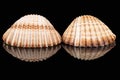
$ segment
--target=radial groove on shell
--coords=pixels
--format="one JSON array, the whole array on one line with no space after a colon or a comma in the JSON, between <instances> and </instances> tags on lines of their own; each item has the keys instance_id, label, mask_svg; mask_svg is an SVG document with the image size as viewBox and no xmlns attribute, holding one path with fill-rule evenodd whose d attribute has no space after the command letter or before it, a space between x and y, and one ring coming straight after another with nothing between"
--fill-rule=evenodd
<instances>
[{"instance_id":1,"label":"radial groove on shell","mask_svg":"<svg viewBox=\"0 0 120 80\"><path fill-rule=\"evenodd\" d=\"M114 48L116 44L114 43L111 44L103 46L95 47L76 47L64 44L63 46L62 44L63 47L69 54L75 58L83 60L92 60L97 59L103 56L107 53L113 48Z\"/></svg>"},{"instance_id":2,"label":"radial groove on shell","mask_svg":"<svg viewBox=\"0 0 120 80\"><path fill-rule=\"evenodd\" d=\"M62 39L65 44L73 45L74 46L89 47L93 47L104 46L110 44L114 42L116 38L115 34L113 34L113 33L102 21L95 17L90 15L82 15L84 16L80 16L74 19L68 27L63 34Z\"/></svg>"},{"instance_id":3,"label":"radial groove on shell","mask_svg":"<svg viewBox=\"0 0 120 80\"><path fill-rule=\"evenodd\" d=\"M61 38L60 34L56 31L52 24L44 17L40 15L30 14L32 15L26 15L22 17L18 20L4 33L3 37L3 41L7 44L12 45L10 46L25 47L46 47L56 45L60 43L61 43Z\"/></svg>"},{"instance_id":4,"label":"radial groove on shell","mask_svg":"<svg viewBox=\"0 0 120 80\"><path fill-rule=\"evenodd\" d=\"M30 62L36 62L45 60L51 57L55 54L57 53L57 52L61 47L61 45L51 46L53 47L41 48L24 48L11 46L3 43L3 48L10 54L14 57L19 59L23 61Z\"/></svg>"}]
</instances>

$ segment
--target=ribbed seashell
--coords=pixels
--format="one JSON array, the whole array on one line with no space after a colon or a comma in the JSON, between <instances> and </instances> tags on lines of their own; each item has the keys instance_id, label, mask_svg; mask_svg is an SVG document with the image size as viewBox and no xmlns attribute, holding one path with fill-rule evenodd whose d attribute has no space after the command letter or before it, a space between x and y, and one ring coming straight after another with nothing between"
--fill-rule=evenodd
<instances>
[{"instance_id":1,"label":"ribbed seashell","mask_svg":"<svg viewBox=\"0 0 120 80\"><path fill-rule=\"evenodd\" d=\"M83 60L91 60L98 59L103 56L107 53L113 48L114 48L116 44L114 43L111 44L103 46L95 47L78 47L67 45L66 44L62 45L65 50L72 56L75 58Z\"/></svg>"},{"instance_id":2,"label":"ribbed seashell","mask_svg":"<svg viewBox=\"0 0 120 80\"><path fill-rule=\"evenodd\" d=\"M95 47L102 46L110 44L114 42L116 38L116 35L114 34L113 33L108 27L108 26L103 23L102 21L95 17L90 15L82 15L84 16L80 16L76 18L75 18L65 31L62 37L63 42L66 44L72 45L74 46L89 47Z\"/></svg>"},{"instance_id":3,"label":"ribbed seashell","mask_svg":"<svg viewBox=\"0 0 120 80\"><path fill-rule=\"evenodd\" d=\"M40 15L36 15L32 14L34 15L30 14L32 15L26 15L22 17L18 20L4 33L3 37L3 41L7 44L12 45L10 46L25 47L46 47L56 45L60 43L61 43L61 38L60 34L56 31L52 24L44 17Z\"/></svg>"},{"instance_id":4,"label":"ribbed seashell","mask_svg":"<svg viewBox=\"0 0 120 80\"><path fill-rule=\"evenodd\" d=\"M43 61L48 59L53 56L53 55L57 53L57 52L61 47L61 45L52 46L52 47L38 48L24 48L11 46L3 43L3 46L6 51L14 57L20 60L27 62L34 62Z\"/></svg>"}]
</instances>

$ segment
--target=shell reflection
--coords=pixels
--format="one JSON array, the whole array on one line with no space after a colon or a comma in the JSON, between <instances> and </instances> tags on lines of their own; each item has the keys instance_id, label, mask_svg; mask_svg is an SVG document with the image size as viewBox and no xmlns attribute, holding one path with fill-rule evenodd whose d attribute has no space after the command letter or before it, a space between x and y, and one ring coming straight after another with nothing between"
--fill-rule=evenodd
<instances>
[{"instance_id":1,"label":"shell reflection","mask_svg":"<svg viewBox=\"0 0 120 80\"><path fill-rule=\"evenodd\" d=\"M62 45L65 50L72 56L75 58L83 60L93 60L101 57L111 50L111 49L115 47L116 44L114 43L109 45L98 47L76 47L64 44L65 45Z\"/></svg>"},{"instance_id":2,"label":"shell reflection","mask_svg":"<svg viewBox=\"0 0 120 80\"><path fill-rule=\"evenodd\" d=\"M3 46L6 51L14 57L15 57L23 61L30 62L36 62L45 60L49 58L55 54L56 52L57 54L57 52L61 47L61 45L53 46L54 47L40 48L22 48L10 46L4 43L3 42Z\"/></svg>"}]
</instances>

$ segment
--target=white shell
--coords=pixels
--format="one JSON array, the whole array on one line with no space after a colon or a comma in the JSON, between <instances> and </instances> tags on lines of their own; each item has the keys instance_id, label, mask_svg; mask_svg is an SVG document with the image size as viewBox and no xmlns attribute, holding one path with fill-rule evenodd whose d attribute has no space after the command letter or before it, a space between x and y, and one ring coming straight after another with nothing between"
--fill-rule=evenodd
<instances>
[{"instance_id":1,"label":"white shell","mask_svg":"<svg viewBox=\"0 0 120 80\"><path fill-rule=\"evenodd\" d=\"M10 46L25 47L46 47L56 45L60 43L61 43L61 38L60 34L56 31L52 24L44 17L39 15L34 15L35 14L31 15L26 15L21 18L14 23L4 34L3 37L3 41L7 44L12 45Z\"/></svg>"},{"instance_id":2,"label":"white shell","mask_svg":"<svg viewBox=\"0 0 120 80\"><path fill-rule=\"evenodd\" d=\"M10 54L14 57L15 57L23 61L30 62L36 62L45 60L51 57L55 54L57 53L57 52L61 47L61 45L51 46L53 47L41 48L25 48L15 47L4 44L3 45L4 49Z\"/></svg>"},{"instance_id":3,"label":"white shell","mask_svg":"<svg viewBox=\"0 0 120 80\"><path fill-rule=\"evenodd\" d=\"M74 46L89 47L95 47L102 46L110 44L114 42L116 38L115 34L113 34L111 30L101 21L97 18L93 16L89 15L82 15L84 16L80 16L73 20L72 22L65 31L62 37L63 42L66 44L72 45Z\"/></svg>"},{"instance_id":4,"label":"white shell","mask_svg":"<svg viewBox=\"0 0 120 80\"><path fill-rule=\"evenodd\" d=\"M62 45L65 50L72 56L75 58L83 60L92 60L97 59L103 56L107 53L113 48L114 48L116 44L114 43L112 43L112 44L104 46L96 47L78 47L67 45Z\"/></svg>"}]
</instances>

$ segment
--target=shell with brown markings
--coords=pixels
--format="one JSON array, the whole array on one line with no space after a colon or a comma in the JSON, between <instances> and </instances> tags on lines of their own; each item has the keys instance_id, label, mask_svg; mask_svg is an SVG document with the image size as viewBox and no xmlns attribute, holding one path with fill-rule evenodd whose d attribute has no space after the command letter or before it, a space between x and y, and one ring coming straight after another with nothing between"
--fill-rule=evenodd
<instances>
[{"instance_id":1,"label":"shell with brown markings","mask_svg":"<svg viewBox=\"0 0 120 80\"><path fill-rule=\"evenodd\" d=\"M36 15L32 14L34 15L26 15L21 18L18 20L5 32L3 36L3 41L7 44L12 45L10 46L25 47L44 47L53 46L58 44L61 43L61 38L60 34L56 31L52 24L44 17L40 15Z\"/></svg>"},{"instance_id":2,"label":"shell with brown markings","mask_svg":"<svg viewBox=\"0 0 120 80\"><path fill-rule=\"evenodd\" d=\"M116 38L115 34L113 34L113 33L102 21L95 17L90 15L82 15L84 16L80 16L76 18L75 18L65 31L62 37L63 42L66 44L72 45L74 46L89 47L95 47L102 46L110 44L114 42Z\"/></svg>"}]
</instances>

